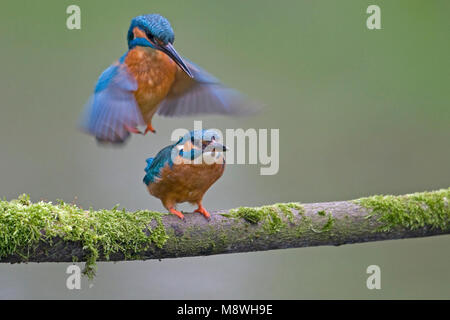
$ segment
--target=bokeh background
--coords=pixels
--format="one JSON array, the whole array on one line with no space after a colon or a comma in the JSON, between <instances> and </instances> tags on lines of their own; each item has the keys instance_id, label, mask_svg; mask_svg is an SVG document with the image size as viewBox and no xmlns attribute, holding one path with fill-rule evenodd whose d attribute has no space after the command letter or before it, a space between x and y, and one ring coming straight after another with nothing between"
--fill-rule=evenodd
<instances>
[{"instance_id":1,"label":"bokeh background","mask_svg":"<svg viewBox=\"0 0 450 320\"><path fill-rule=\"evenodd\" d=\"M170 19L176 35L175 46L180 53L202 66L228 84L265 103L263 113L251 118L202 117L205 126L219 128L280 128L280 172L273 176L261 176L257 165L228 166L224 175L207 194L204 205L211 210L286 201L314 202L351 199L379 193L399 194L450 187L450 81L449 1L398 0L292 1L247 0L207 1L112 1L43 1L5 0L0 9L0 106L0 196L11 199L22 193L29 193L34 201L39 199L74 201L83 207L108 208L118 204L131 210L142 209L163 210L159 200L150 197L141 181L146 159L168 144L171 132L177 128L192 128L194 118L174 119L154 118L157 135L134 136L124 148L100 148L92 138L76 130L77 119L100 73L126 50L126 34L131 17L145 13L161 13ZM250 298L279 299L320 298L450 298L450 236L392 241L331 247L321 247L140 262L100 263L97 277L91 285L84 278L81 291L68 291L65 286L67 264L0 265L0 298ZM371 3L381 6L382 30L369 31L366 27L366 9ZM70 3L81 6L82 30L67 30L65 10ZM381 290L367 290L365 269L372 264L381 266Z\"/></svg>"}]
</instances>

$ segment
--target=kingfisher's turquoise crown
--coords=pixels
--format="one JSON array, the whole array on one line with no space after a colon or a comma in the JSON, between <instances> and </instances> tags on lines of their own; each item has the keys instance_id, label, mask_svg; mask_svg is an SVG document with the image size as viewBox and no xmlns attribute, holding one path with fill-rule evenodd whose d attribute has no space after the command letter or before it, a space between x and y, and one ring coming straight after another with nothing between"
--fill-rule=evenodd
<instances>
[{"instance_id":1,"label":"kingfisher's turquoise crown","mask_svg":"<svg viewBox=\"0 0 450 320\"><path fill-rule=\"evenodd\" d=\"M127 38L129 44L133 39L133 30L136 26L148 34L147 35L158 38L166 44L174 42L174 33L169 21L164 17L158 14L147 14L138 16L132 19L128 33Z\"/></svg>"}]
</instances>

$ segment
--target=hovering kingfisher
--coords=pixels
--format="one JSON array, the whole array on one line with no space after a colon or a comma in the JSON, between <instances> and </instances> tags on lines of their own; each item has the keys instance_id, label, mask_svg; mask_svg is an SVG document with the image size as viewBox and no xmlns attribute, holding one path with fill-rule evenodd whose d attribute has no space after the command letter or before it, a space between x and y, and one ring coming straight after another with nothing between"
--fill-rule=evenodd
<instances>
[{"instance_id":1,"label":"hovering kingfisher","mask_svg":"<svg viewBox=\"0 0 450 320\"><path fill-rule=\"evenodd\" d=\"M248 105L245 98L235 90L225 87L214 77L178 54L173 45L174 39L174 33L168 20L160 15L156 14L138 16L132 19L127 36L129 50L115 63L106 69L100 76L94 91L86 107L81 120L81 126L84 131L96 137L99 142L123 143L131 133L142 133L138 126L146 126L144 134L150 131L155 132L152 123L152 118L155 113L164 116L193 115L203 113L236 114L248 113Z\"/></svg>"},{"instance_id":2,"label":"hovering kingfisher","mask_svg":"<svg viewBox=\"0 0 450 320\"><path fill-rule=\"evenodd\" d=\"M203 197L206 192L212 185L216 181L222 176L225 166L224 152L229 149L217 141L219 136L215 130L199 130L189 132L176 143L168 146L159 151L155 158L146 159L147 165L145 169L146 174L143 181L147 186L150 194L160 199L165 208L173 214L184 220L184 216L181 212L176 210L176 203L188 202L199 207L194 211L201 213L206 219L210 220L210 215L207 210L203 207L202 202Z\"/></svg>"}]
</instances>

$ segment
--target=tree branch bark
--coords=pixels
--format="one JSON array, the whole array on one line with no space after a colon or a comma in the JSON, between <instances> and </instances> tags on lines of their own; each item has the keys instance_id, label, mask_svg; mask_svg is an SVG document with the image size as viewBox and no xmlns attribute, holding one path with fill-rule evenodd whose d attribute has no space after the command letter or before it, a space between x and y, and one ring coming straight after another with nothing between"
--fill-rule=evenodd
<instances>
[{"instance_id":1,"label":"tree branch bark","mask_svg":"<svg viewBox=\"0 0 450 320\"><path fill-rule=\"evenodd\" d=\"M448 201L450 189L443 189L438 197L435 192L417 194L415 199L411 195L360 201L346 201L306 204L302 205L282 204L255 209L245 208L212 213L211 221L206 221L200 214L186 214L186 221L182 221L173 215L163 215L162 222L168 237L162 247L152 245L136 256L127 259L157 259L269 250L326 245L339 245L372 241L430 236L450 233L450 215ZM80 241L67 241L55 236L51 242L39 241L27 258L14 254L1 258L0 262L61 262L86 261L87 255ZM113 253L107 259L100 250L97 261L117 261L125 259L125 255L120 252Z\"/></svg>"}]
</instances>

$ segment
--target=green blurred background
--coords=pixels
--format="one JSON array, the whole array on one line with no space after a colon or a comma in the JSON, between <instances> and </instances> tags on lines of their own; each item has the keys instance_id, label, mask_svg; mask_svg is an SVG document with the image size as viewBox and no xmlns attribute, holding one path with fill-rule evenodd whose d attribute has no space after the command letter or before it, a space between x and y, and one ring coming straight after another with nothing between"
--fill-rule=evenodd
<instances>
[{"instance_id":1,"label":"green blurred background","mask_svg":"<svg viewBox=\"0 0 450 320\"><path fill-rule=\"evenodd\" d=\"M42 199L74 201L84 207L109 208L117 204L130 209L163 210L159 200L150 197L141 181L146 158L168 144L171 132L177 128L192 128L194 118L175 119L155 118L156 135L134 136L124 148L100 148L92 138L76 130L77 119L100 73L126 50L126 33L131 17L145 13L160 13L169 18L175 31L177 50L230 85L265 103L267 108L256 117L238 119L204 116L204 127L229 128L280 128L280 172L273 176L261 176L257 165L233 165L205 196L205 206L211 210L286 201L314 202L351 199L379 193L399 194L450 187L450 81L449 1L368 1L362 0L328 1L206 1L39 1L7 0L2 2L0 14L1 67L0 80L0 196L11 199L22 193L29 193L34 201ZM81 291L68 291L65 286L67 264L0 265L0 298L265 298L450 298L450 236L337 246L141 262L101 263L92 287L84 278ZM71 3L81 6L82 30L66 30L66 9ZM371 3L381 6L382 30L366 29L366 9ZM381 290L367 290L365 269L372 264L381 266Z\"/></svg>"}]
</instances>

